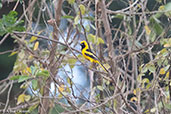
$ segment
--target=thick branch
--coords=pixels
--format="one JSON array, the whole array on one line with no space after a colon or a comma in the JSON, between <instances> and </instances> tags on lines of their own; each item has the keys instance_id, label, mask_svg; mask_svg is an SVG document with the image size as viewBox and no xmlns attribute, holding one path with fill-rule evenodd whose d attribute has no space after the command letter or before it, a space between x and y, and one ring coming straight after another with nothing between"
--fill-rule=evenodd
<instances>
[{"instance_id":1,"label":"thick branch","mask_svg":"<svg viewBox=\"0 0 171 114\"><path fill-rule=\"evenodd\" d=\"M44 91L43 96L49 96L49 90L51 82L52 81L50 77L54 77L56 75L57 69L55 65L56 61L55 63L55 55L57 47L57 43L53 42L52 43L52 44L49 57L49 63L48 68L50 72L51 76L50 75L49 79L47 79L45 87L44 86ZM53 28L53 38L58 41L59 40L58 35L59 31L58 33L58 29L57 29L60 23L61 13L63 0L58 0L57 2L56 0L55 9L55 18L54 20L52 19L48 22L52 22L48 24L52 24ZM50 100L48 99L42 99L42 107L40 109L40 114L44 114L49 112L50 106Z\"/></svg>"}]
</instances>

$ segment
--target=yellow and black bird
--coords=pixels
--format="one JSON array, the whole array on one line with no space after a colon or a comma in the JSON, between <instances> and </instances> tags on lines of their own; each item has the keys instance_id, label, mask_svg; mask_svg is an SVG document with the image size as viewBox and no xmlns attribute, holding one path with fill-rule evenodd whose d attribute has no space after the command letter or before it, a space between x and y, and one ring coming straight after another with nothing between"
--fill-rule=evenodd
<instances>
[{"instance_id":1,"label":"yellow and black bird","mask_svg":"<svg viewBox=\"0 0 171 114\"><path fill-rule=\"evenodd\" d=\"M135 92L131 93L129 93L127 97L127 100L131 107L135 110L137 110L137 104L136 106L137 101L137 97ZM128 110L130 111L129 107Z\"/></svg>"},{"instance_id":2,"label":"yellow and black bird","mask_svg":"<svg viewBox=\"0 0 171 114\"><path fill-rule=\"evenodd\" d=\"M81 47L82 55L88 60L93 63L98 63L103 69L104 70L107 72L108 72L106 68L100 63L96 55L90 50L88 45L86 41L81 41L80 46L81 44Z\"/></svg>"}]
</instances>

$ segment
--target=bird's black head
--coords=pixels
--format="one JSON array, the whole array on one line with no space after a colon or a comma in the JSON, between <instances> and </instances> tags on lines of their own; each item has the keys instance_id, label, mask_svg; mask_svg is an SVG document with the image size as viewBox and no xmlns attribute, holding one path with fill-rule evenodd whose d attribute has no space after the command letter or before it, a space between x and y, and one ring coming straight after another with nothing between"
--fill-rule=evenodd
<instances>
[{"instance_id":1,"label":"bird's black head","mask_svg":"<svg viewBox=\"0 0 171 114\"><path fill-rule=\"evenodd\" d=\"M86 42L82 41L80 44L81 46L81 50L85 48L86 46Z\"/></svg>"}]
</instances>

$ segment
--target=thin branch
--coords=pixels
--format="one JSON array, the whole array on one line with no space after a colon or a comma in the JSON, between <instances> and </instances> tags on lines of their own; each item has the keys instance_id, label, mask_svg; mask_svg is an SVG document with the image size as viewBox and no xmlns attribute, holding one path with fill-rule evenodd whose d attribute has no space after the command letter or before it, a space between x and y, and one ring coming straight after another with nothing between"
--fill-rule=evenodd
<instances>
[{"instance_id":1,"label":"thin branch","mask_svg":"<svg viewBox=\"0 0 171 114\"><path fill-rule=\"evenodd\" d=\"M3 114L5 114L8 107L9 102L10 98L9 99L10 95L13 85L13 81L12 79L9 90L8 91L7 98L4 110L3 109Z\"/></svg>"}]
</instances>

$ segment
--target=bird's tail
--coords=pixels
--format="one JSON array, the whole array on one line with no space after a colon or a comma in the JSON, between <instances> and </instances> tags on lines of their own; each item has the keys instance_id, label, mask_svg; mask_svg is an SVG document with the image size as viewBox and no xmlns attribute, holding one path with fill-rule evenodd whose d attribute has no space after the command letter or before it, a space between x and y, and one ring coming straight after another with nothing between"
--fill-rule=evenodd
<instances>
[{"instance_id":1,"label":"bird's tail","mask_svg":"<svg viewBox=\"0 0 171 114\"><path fill-rule=\"evenodd\" d=\"M97 63L102 67L104 71L108 72L108 70L102 65L104 64L102 64L98 61Z\"/></svg>"}]
</instances>

